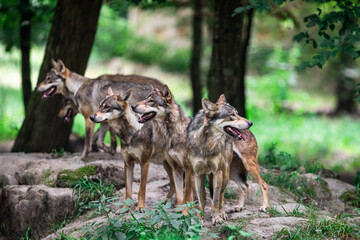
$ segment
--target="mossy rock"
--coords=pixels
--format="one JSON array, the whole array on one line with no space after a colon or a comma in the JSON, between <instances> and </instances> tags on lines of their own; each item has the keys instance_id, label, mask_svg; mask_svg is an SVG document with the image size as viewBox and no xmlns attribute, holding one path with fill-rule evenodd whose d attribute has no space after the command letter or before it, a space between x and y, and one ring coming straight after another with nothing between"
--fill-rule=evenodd
<instances>
[{"instance_id":1,"label":"mossy rock","mask_svg":"<svg viewBox=\"0 0 360 240\"><path fill-rule=\"evenodd\" d=\"M340 199L346 203L350 203L350 205L356 207L356 208L360 208L360 194L359 190L349 190L345 192L340 196Z\"/></svg>"},{"instance_id":2,"label":"mossy rock","mask_svg":"<svg viewBox=\"0 0 360 240\"><path fill-rule=\"evenodd\" d=\"M68 170L68 169L60 171L57 175L56 185L59 187L70 187L74 186L75 183L86 176L91 176L96 174L99 168L98 166L92 165L88 165L90 166L85 166L77 169L75 170Z\"/></svg>"}]
</instances>

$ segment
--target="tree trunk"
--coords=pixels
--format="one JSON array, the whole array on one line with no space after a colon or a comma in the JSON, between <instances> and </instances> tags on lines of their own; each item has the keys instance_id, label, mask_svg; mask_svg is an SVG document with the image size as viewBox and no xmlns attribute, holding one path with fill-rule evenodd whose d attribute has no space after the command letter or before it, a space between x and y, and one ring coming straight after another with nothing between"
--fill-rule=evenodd
<instances>
[{"instance_id":1,"label":"tree trunk","mask_svg":"<svg viewBox=\"0 0 360 240\"><path fill-rule=\"evenodd\" d=\"M30 0L20 0L20 19L21 17L20 24L20 38L21 60L22 87L23 100L25 111L26 113L27 105L31 96L31 78L30 59L31 37L31 23L32 13L30 9Z\"/></svg>"},{"instance_id":2,"label":"tree trunk","mask_svg":"<svg viewBox=\"0 0 360 240\"><path fill-rule=\"evenodd\" d=\"M354 68L356 67L353 58L348 53L341 52L339 55L339 60L335 63L338 67L338 72L337 70L338 75L336 81L336 108L335 113L344 113L353 114L356 112L356 108L354 96L354 91L356 86L354 77L357 77L353 74L357 71Z\"/></svg>"},{"instance_id":3,"label":"tree trunk","mask_svg":"<svg viewBox=\"0 0 360 240\"><path fill-rule=\"evenodd\" d=\"M246 14L246 18L244 22L243 28L243 32L241 48L241 55L240 64L241 68L240 71L241 75L240 76L238 92L242 92L241 93L239 97L241 106L238 109L240 115L246 117L246 99L245 95L246 91L245 84L245 79L247 67L247 63L248 49L250 45L251 33L253 16L254 12L254 9L250 9L244 14Z\"/></svg>"},{"instance_id":4,"label":"tree trunk","mask_svg":"<svg viewBox=\"0 0 360 240\"><path fill-rule=\"evenodd\" d=\"M51 59L61 59L69 69L78 73L84 74L95 37L100 9L102 4L102 0L59 0L57 4L50 33L47 44L44 58L39 75L38 82L43 81L47 73L51 68ZM41 101L39 93L33 92L30 99L27 109L25 119L19 132L14 145L12 151L37 152L48 152L54 149L58 149L66 145L71 129L71 124L65 124L61 119L57 118L57 114L61 106L61 96L55 96L47 101Z\"/></svg>"},{"instance_id":5,"label":"tree trunk","mask_svg":"<svg viewBox=\"0 0 360 240\"><path fill-rule=\"evenodd\" d=\"M190 76L192 85L193 97L193 114L195 115L202 106L201 103L202 94L201 75L201 68L200 70L202 51L202 29L203 15L202 17L203 0L193 0L194 7L192 27L193 28L192 45L192 53L190 69Z\"/></svg>"},{"instance_id":6,"label":"tree trunk","mask_svg":"<svg viewBox=\"0 0 360 240\"><path fill-rule=\"evenodd\" d=\"M233 17L232 15L235 8L241 6L243 1L239 0L228 0L220 1L216 0L214 3L214 22L213 41L211 62L208 81L209 97L210 101L216 101L221 94L224 93L228 102L238 109L240 115L245 116L245 98L244 79L243 75L245 74L243 64L246 62L242 60L243 36L243 26L244 14L238 14Z\"/></svg>"}]
</instances>

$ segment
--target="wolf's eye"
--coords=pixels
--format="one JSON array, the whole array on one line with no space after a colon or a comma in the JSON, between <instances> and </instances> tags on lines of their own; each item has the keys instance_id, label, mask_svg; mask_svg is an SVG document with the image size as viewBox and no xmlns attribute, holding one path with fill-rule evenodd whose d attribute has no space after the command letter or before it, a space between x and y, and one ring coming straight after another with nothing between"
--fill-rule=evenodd
<instances>
[{"instance_id":1,"label":"wolf's eye","mask_svg":"<svg viewBox=\"0 0 360 240\"><path fill-rule=\"evenodd\" d=\"M231 114L232 117L236 117L236 114L234 113Z\"/></svg>"},{"instance_id":2,"label":"wolf's eye","mask_svg":"<svg viewBox=\"0 0 360 240\"><path fill-rule=\"evenodd\" d=\"M155 101L153 99L149 99L148 101L149 103L153 103Z\"/></svg>"}]
</instances>

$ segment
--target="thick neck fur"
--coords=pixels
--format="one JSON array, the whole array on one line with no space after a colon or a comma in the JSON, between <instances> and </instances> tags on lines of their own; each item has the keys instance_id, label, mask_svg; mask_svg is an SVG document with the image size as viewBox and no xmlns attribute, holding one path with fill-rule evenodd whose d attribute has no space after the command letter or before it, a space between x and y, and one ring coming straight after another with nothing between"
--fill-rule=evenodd
<instances>
[{"instance_id":1,"label":"thick neck fur","mask_svg":"<svg viewBox=\"0 0 360 240\"><path fill-rule=\"evenodd\" d=\"M81 75L74 72L69 71L71 70L66 70L70 72L69 73L68 76L65 81L65 85L68 90L70 93L70 94L74 96L77 92L81 86L85 81L89 81L91 80Z\"/></svg>"},{"instance_id":2,"label":"thick neck fur","mask_svg":"<svg viewBox=\"0 0 360 240\"><path fill-rule=\"evenodd\" d=\"M167 106L163 117L154 119L153 128L154 126L154 133L158 135L159 138L163 141L165 146L169 149L174 147L174 145L181 144L181 145L186 144L187 132L187 128L190 122L190 118L186 115L178 104L174 103Z\"/></svg>"},{"instance_id":3,"label":"thick neck fur","mask_svg":"<svg viewBox=\"0 0 360 240\"><path fill-rule=\"evenodd\" d=\"M217 155L225 149L226 144L231 144L230 138L226 134L219 131L212 126L212 122L205 116L205 112L203 110L198 113L190 124L188 130L188 147L190 152L195 153L204 157L211 157Z\"/></svg>"},{"instance_id":4,"label":"thick neck fur","mask_svg":"<svg viewBox=\"0 0 360 240\"><path fill-rule=\"evenodd\" d=\"M133 111L128 108L127 107L126 111L120 118L109 121L109 125L115 130L122 144L130 144L133 137L140 131L143 126L138 121L137 117Z\"/></svg>"}]
</instances>

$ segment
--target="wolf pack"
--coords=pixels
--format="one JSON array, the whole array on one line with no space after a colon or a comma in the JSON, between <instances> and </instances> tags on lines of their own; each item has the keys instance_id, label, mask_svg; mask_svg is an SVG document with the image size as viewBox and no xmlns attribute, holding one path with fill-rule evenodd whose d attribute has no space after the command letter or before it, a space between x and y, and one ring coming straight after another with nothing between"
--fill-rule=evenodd
<instances>
[{"instance_id":1,"label":"wolf pack","mask_svg":"<svg viewBox=\"0 0 360 240\"><path fill-rule=\"evenodd\" d=\"M142 211L145 207L146 186L150 162L160 160L169 178L170 186L166 199L171 199L175 193L176 205L184 205L189 202L197 201L200 212L204 211L206 196L205 185L208 178L211 200L211 216L213 225L220 224L227 220L224 204L224 193L229 180L232 179L239 187L239 196L233 211L241 211L244 207L248 192L247 174L249 173L260 186L263 202L259 211L264 211L269 208L267 185L261 177L257 160L258 147L256 139L249 129L253 123L239 115L237 110L229 104L223 93L215 103L203 98L202 103L202 109L192 118L186 115L180 105L176 103L173 95L168 86L155 79L137 75L102 75L95 79L87 78L68 69L61 60L56 61L52 60L53 67L47 74L46 79L37 85L36 91L42 93L42 99L47 99L59 93L63 96L63 105L59 112L59 116L63 118L65 122L70 122L78 112L85 117L85 140L84 149L81 155L81 159L85 159L92 150L93 144L105 153L114 154L116 150L117 136L120 140L122 156L124 160L125 182L125 199L132 198L132 188L135 162L140 165L141 172L136 211ZM111 141L110 146L104 145L104 138L109 130ZM99 129L94 133L95 123L100 123ZM187 214L188 209L184 207L183 214Z\"/></svg>"}]
</instances>

